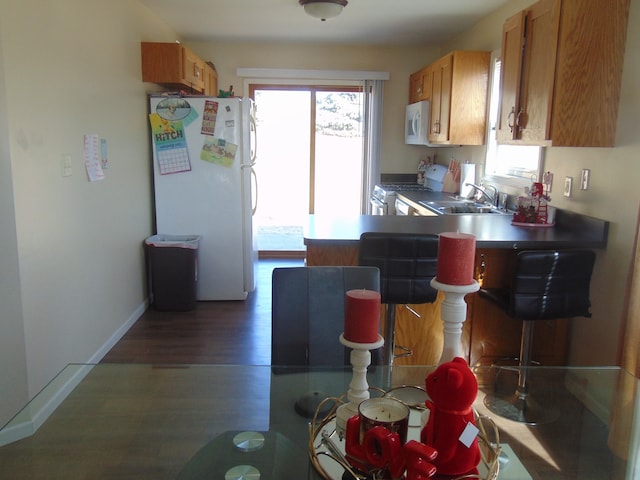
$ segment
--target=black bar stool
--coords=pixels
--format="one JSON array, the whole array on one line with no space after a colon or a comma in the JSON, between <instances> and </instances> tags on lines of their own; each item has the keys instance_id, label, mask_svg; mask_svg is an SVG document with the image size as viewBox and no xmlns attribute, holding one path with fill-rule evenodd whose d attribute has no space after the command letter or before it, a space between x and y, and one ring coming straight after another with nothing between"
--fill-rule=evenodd
<instances>
[{"instance_id":1,"label":"black bar stool","mask_svg":"<svg viewBox=\"0 0 640 480\"><path fill-rule=\"evenodd\" d=\"M381 301L385 306L386 316L384 334L385 341L383 365L392 365L394 357L412 355L411 349L395 345L395 313L397 304L413 304L432 303L436 300L438 291L431 286L430 282L436 275L438 240L438 235L425 235L386 233L364 232L360 238L358 262L360 266L374 266L380 270L380 285ZM395 355L395 349L404 350L401 354Z\"/></svg>"},{"instance_id":2,"label":"black bar stool","mask_svg":"<svg viewBox=\"0 0 640 480\"><path fill-rule=\"evenodd\" d=\"M595 253L587 250L560 250L556 251L523 251L517 254L510 289L480 289L479 295L500 307L513 319L523 321L518 373L518 383L515 393L504 397L496 393L486 396L484 402L487 408L498 415L515 421L533 425L551 422L558 416L552 407L542 406L529 397L527 378L527 371L531 361L531 351L533 327L534 321L575 317L590 317L590 300L589 293L591 277L595 260Z\"/></svg>"}]
</instances>

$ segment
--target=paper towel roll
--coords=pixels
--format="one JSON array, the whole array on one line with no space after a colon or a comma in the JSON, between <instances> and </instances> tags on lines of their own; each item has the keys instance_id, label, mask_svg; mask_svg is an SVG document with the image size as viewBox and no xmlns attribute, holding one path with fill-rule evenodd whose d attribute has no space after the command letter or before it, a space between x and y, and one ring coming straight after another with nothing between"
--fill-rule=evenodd
<instances>
[{"instance_id":1,"label":"paper towel roll","mask_svg":"<svg viewBox=\"0 0 640 480\"><path fill-rule=\"evenodd\" d=\"M459 189L461 197L468 197L472 195L474 188L466 185L466 183L475 183L475 164L465 163L461 165L460 185L460 189Z\"/></svg>"}]
</instances>

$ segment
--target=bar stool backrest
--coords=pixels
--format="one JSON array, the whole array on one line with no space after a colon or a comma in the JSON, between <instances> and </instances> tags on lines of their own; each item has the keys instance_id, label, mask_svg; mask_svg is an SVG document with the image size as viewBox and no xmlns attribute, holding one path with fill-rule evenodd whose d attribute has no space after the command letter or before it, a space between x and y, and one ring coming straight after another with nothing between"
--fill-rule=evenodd
<instances>
[{"instance_id":1,"label":"bar stool backrest","mask_svg":"<svg viewBox=\"0 0 640 480\"><path fill-rule=\"evenodd\" d=\"M436 276L438 243L438 235L424 235L389 233L365 232L360 236L359 253L359 265L373 266L380 269L380 281L381 301L385 304L412 304L433 303L436 299L438 291L431 286L430 282Z\"/></svg>"},{"instance_id":2,"label":"bar stool backrest","mask_svg":"<svg viewBox=\"0 0 640 480\"><path fill-rule=\"evenodd\" d=\"M517 255L515 268L510 291L510 301L507 311L514 319L527 320L552 319L574 317L590 317L590 282L595 260L595 252L586 250L559 250L555 251L523 251Z\"/></svg>"}]
</instances>

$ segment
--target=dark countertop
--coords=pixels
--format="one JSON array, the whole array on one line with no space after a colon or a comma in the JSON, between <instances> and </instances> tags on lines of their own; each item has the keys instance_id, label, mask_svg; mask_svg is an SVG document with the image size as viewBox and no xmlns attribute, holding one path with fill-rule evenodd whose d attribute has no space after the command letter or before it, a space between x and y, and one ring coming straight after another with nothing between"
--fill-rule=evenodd
<instances>
[{"instance_id":1,"label":"dark countertop","mask_svg":"<svg viewBox=\"0 0 640 480\"><path fill-rule=\"evenodd\" d=\"M484 214L428 216L381 216L363 215L338 218L314 215L309 216L308 224L304 231L304 244L308 246L344 246L358 243L361 234L365 232L387 232L421 234L438 234L444 232L455 232L470 233L476 236L477 247L483 248L535 249L546 248L606 248L609 222L559 209L556 212L556 224L552 227L527 227L511 225L512 215ZM420 192L402 192L402 196L411 201L442 198L447 194Z\"/></svg>"}]
</instances>

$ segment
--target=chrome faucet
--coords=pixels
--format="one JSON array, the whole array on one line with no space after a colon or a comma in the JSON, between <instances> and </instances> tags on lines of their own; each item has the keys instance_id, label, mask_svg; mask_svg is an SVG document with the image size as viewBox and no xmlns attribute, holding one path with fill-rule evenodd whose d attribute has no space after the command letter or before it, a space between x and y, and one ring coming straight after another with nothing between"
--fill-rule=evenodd
<instances>
[{"instance_id":1,"label":"chrome faucet","mask_svg":"<svg viewBox=\"0 0 640 480\"><path fill-rule=\"evenodd\" d=\"M479 192L484 195L491 205L497 207L498 198L499 196L497 188L491 185L486 186L493 190L493 196L488 193L484 188L473 183L466 183L465 186L470 186L475 188Z\"/></svg>"}]
</instances>

